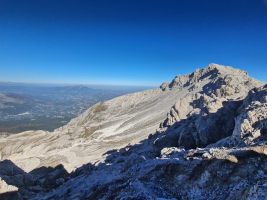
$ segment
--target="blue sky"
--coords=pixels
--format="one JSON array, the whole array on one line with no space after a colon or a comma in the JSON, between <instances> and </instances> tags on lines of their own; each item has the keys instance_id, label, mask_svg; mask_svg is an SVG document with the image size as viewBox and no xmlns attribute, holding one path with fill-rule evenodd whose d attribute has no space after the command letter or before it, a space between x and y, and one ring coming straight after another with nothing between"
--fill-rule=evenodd
<instances>
[{"instance_id":1,"label":"blue sky","mask_svg":"<svg viewBox=\"0 0 267 200\"><path fill-rule=\"evenodd\" d=\"M55 83L82 83L128 85L157 85L164 81L169 81L177 74L189 73L196 68L205 66L209 63L216 63L234 66L246 70L254 77L266 81L267 45L267 0L145 0L0 0L0 81Z\"/></svg>"}]
</instances>

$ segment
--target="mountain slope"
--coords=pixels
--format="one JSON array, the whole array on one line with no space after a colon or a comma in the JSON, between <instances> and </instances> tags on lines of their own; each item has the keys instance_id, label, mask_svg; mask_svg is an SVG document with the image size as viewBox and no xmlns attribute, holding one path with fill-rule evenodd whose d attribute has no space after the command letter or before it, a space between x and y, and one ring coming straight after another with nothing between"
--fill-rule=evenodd
<instances>
[{"instance_id":1,"label":"mountain slope","mask_svg":"<svg viewBox=\"0 0 267 200\"><path fill-rule=\"evenodd\" d=\"M28 176L31 181L35 176L40 187L38 191L33 190L31 184L22 185L28 196L30 191L35 191L27 198L40 199L76 199L145 199L168 198L207 199L209 193L212 200L216 195L220 199L225 199L226 195L220 194L219 188L222 187L226 192L231 190L235 191L235 187L245 173L244 181L257 172L265 174L264 166L266 150L264 145L266 130L266 87L262 87L262 83L250 78L247 73L236 69L215 64L211 64L205 68L188 75L178 76L169 84L164 82L161 88L127 95L95 105L63 127L56 130L52 133L42 131L34 132L27 132L0 139L1 159L11 160L13 164L23 169L22 176ZM55 167L60 164L64 165L54 169L60 171L62 175L56 177L53 169L49 170L43 178L45 183L50 176L54 177L49 179L57 189L53 191L44 183L39 183L40 175L31 171L35 169L39 172L40 167ZM255 176L246 188L245 182L240 187L246 190L247 197L254 197L252 183L261 184L262 180ZM242 168L253 168L255 162L264 170L260 172L254 170L243 172ZM227 198L232 199L242 197L240 193L232 193ZM233 173L233 179L224 180L219 177L230 176L226 173ZM80 168L67 176L64 168L70 172L76 168ZM219 170L222 165L225 169ZM214 173L220 174L215 177Z\"/></svg>"}]
</instances>

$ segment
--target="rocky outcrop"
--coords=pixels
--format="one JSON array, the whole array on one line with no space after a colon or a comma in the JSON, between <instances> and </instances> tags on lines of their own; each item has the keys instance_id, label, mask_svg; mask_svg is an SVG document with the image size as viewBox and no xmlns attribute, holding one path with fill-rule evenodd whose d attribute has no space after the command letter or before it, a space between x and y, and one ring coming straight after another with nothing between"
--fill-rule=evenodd
<instances>
[{"instance_id":1,"label":"rocky outcrop","mask_svg":"<svg viewBox=\"0 0 267 200\"><path fill-rule=\"evenodd\" d=\"M160 85L160 89L163 91L165 91L169 89L169 83L165 82Z\"/></svg>"},{"instance_id":2,"label":"rocky outcrop","mask_svg":"<svg viewBox=\"0 0 267 200\"><path fill-rule=\"evenodd\" d=\"M174 79L169 87L173 89L184 87L189 89L188 94L177 101L168 113L167 117L161 126L163 134L155 143L160 149L166 146L175 146L187 148L187 149L199 147L204 147L232 135L235 127L235 119L237 116L237 112L243 101L251 89L261 86L262 84L249 77L246 72L229 67L217 65L218 64L210 64L207 68L198 70L191 74Z\"/></svg>"},{"instance_id":3,"label":"rocky outcrop","mask_svg":"<svg viewBox=\"0 0 267 200\"><path fill-rule=\"evenodd\" d=\"M244 102L239 112L240 114L236 117L235 122L235 128L233 133L233 137L240 143L244 142L244 145L252 144L256 142L262 141L266 141L267 137L267 86L266 86L252 90L244 101Z\"/></svg>"},{"instance_id":4,"label":"rocky outcrop","mask_svg":"<svg viewBox=\"0 0 267 200\"><path fill-rule=\"evenodd\" d=\"M204 147L208 145L216 142L223 138L231 136L235 125L235 119L239 106L243 103L240 101L228 101L224 99L220 99L216 97L212 97L205 95L200 95L199 97L194 99L190 101L186 98L181 101L178 101L169 113L167 118L163 124L163 128L162 135L154 144L161 146L166 146L168 140L171 141L171 145L173 146L174 139L176 141L175 146L179 146L183 147L188 148Z\"/></svg>"},{"instance_id":5,"label":"rocky outcrop","mask_svg":"<svg viewBox=\"0 0 267 200\"><path fill-rule=\"evenodd\" d=\"M179 99L168 114L168 115L164 125L169 126L178 121L186 118L199 112L214 113L219 109L223 107L223 103L229 100L236 101L244 99L250 90L256 87L259 87L263 84L251 78L250 78L246 72L229 67L217 65L218 64L210 64L208 67L200 70L198 70L191 74L175 78L169 86L170 88L181 87L187 87L189 90L188 95ZM198 88L200 90L195 90L194 88Z\"/></svg>"}]
</instances>

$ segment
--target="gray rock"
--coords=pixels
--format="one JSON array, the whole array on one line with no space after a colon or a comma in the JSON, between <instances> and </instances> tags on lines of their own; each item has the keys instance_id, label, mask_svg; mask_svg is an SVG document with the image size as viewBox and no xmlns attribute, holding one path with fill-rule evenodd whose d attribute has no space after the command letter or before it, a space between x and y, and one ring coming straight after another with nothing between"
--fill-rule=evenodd
<instances>
[{"instance_id":1,"label":"gray rock","mask_svg":"<svg viewBox=\"0 0 267 200\"><path fill-rule=\"evenodd\" d=\"M160 89L163 91L165 91L169 89L169 83L165 82L161 84Z\"/></svg>"}]
</instances>

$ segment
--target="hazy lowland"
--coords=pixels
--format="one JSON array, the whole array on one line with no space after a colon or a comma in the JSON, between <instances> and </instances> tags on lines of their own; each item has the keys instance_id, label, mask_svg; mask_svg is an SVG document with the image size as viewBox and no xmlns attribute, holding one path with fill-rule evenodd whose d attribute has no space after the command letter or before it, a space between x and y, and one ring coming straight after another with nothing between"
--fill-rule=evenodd
<instances>
[{"instance_id":1,"label":"hazy lowland","mask_svg":"<svg viewBox=\"0 0 267 200\"><path fill-rule=\"evenodd\" d=\"M138 91L146 89L145 87L119 86L75 85L62 85L34 84L12 83L0 83L0 133L17 133L29 130L46 130L51 131L68 123L73 118L79 115L89 107L98 102L104 101L127 93Z\"/></svg>"}]
</instances>

